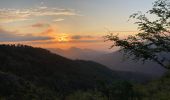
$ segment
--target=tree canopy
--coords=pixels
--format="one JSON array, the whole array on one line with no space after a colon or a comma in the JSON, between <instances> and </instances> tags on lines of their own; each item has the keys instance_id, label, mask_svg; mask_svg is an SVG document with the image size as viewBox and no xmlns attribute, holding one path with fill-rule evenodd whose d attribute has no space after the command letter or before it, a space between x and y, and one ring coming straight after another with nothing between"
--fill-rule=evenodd
<instances>
[{"instance_id":1,"label":"tree canopy","mask_svg":"<svg viewBox=\"0 0 170 100\"><path fill-rule=\"evenodd\" d=\"M148 60L156 62L162 66L163 67L169 69L168 64L170 62L167 55L170 53L170 8L170 0L158 0L154 2L153 5L152 9L143 14L142 12L138 12L131 15L130 18L137 19L137 22L134 23L138 25L138 27L139 33L134 35L130 35L126 38L125 39L121 39L119 36L112 33L106 36L105 37L107 41L113 41L113 45L111 47L117 46L121 47L120 51L123 51L126 56L131 57L133 57L131 58L138 61L140 60L144 61L144 62Z\"/></svg>"}]
</instances>

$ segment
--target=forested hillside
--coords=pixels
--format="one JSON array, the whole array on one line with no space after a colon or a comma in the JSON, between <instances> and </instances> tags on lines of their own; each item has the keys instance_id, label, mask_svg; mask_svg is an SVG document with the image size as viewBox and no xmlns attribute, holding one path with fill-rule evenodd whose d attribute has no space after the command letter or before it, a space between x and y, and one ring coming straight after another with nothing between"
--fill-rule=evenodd
<instances>
[{"instance_id":1,"label":"forested hillside","mask_svg":"<svg viewBox=\"0 0 170 100\"><path fill-rule=\"evenodd\" d=\"M86 61L70 60L55 54L51 53L48 51L44 49L38 48L34 48L29 46L21 45L0 45L0 69L1 73L0 76L2 79L0 80L1 82L1 95L9 97L12 96L11 99L14 95L15 97L14 91L19 91L18 93L29 95L29 92L31 96L32 95L38 93L42 93L40 92L35 92L43 89L49 91L48 93L52 93L54 96L59 95L66 95L75 91L79 89L84 90L92 89L96 88L98 84L97 82L100 81L109 84L114 80L115 74L109 69L102 65L90 61Z\"/></svg>"},{"instance_id":2,"label":"forested hillside","mask_svg":"<svg viewBox=\"0 0 170 100\"><path fill-rule=\"evenodd\" d=\"M70 60L60 56L52 53L47 50L39 48L34 48L29 46L21 45L0 45L0 100L152 100L154 97L154 100L168 100L170 92L169 89L169 82L170 78L168 73L160 79L147 83L143 84L127 81L127 79L123 80L120 76L118 72L113 71L104 66L94 62L89 61L75 60Z\"/></svg>"}]
</instances>

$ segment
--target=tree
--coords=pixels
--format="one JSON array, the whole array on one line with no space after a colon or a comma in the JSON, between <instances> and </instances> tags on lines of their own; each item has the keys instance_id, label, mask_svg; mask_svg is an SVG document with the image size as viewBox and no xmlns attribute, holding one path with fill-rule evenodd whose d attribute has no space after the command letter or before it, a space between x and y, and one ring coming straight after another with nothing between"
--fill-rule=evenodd
<instances>
[{"instance_id":1,"label":"tree","mask_svg":"<svg viewBox=\"0 0 170 100\"><path fill-rule=\"evenodd\" d=\"M170 62L168 58L164 56L170 53L170 8L170 0L158 0L153 3L153 8L145 13L145 14L140 13L142 12L135 13L129 17L132 18L137 19L137 22L134 23L138 25L139 33L135 35L129 35L126 39L122 39L117 35L113 35L115 34L111 33L105 37L107 41L112 41L113 43L114 44L110 47L118 46L121 48L120 51L123 51L125 55L132 58L133 59L138 61L141 60L144 62L150 60L148 61L153 61L158 63L159 64L163 67L169 69L170 67L166 64ZM154 15L154 19L153 17ZM152 20L151 18L152 16Z\"/></svg>"}]
</instances>

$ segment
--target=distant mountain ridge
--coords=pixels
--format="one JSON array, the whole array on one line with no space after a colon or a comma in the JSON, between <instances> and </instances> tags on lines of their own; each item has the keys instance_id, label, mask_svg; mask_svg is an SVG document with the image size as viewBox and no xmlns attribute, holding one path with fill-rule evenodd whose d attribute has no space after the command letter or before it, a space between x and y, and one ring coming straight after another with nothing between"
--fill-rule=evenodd
<instances>
[{"instance_id":1,"label":"distant mountain ridge","mask_svg":"<svg viewBox=\"0 0 170 100\"><path fill-rule=\"evenodd\" d=\"M124 71L137 73L141 73L146 74L152 77L160 77L166 70L159 65L153 62L146 62L144 65L143 62L136 62L132 60L126 59L128 60L123 61L123 54L120 52L116 51L112 53L100 52L94 50L75 48L70 48L72 49L65 50L59 49L61 50L55 49L48 49L51 51L58 54L71 59L75 59L90 60L97 62L106 66L114 70L121 71L125 72ZM90 51L92 52L89 52Z\"/></svg>"},{"instance_id":2,"label":"distant mountain ridge","mask_svg":"<svg viewBox=\"0 0 170 100\"><path fill-rule=\"evenodd\" d=\"M166 69L165 69L156 63L151 61L148 61L144 63L141 61L135 62L134 60L130 59L124 59L123 55L124 54L118 51L111 53L102 55L101 57L97 57L97 59L92 60L95 61L111 68L112 69L117 70L136 72L142 73L150 75L154 77L159 77L163 75L166 71Z\"/></svg>"},{"instance_id":3,"label":"distant mountain ridge","mask_svg":"<svg viewBox=\"0 0 170 100\"><path fill-rule=\"evenodd\" d=\"M99 51L88 49L81 49L76 47L72 47L66 50L61 49L57 48L48 48L48 50L50 50L52 52L60 55L70 59L77 59L88 60L92 60L96 58L96 56L100 56L104 54L106 54L108 53L103 51Z\"/></svg>"}]
</instances>

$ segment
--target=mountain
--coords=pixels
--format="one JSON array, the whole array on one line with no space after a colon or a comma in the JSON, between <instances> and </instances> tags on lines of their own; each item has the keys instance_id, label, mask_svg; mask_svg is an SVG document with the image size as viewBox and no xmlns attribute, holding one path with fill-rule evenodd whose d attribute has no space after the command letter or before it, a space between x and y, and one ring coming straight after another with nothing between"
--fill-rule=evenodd
<instances>
[{"instance_id":1,"label":"mountain","mask_svg":"<svg viewBox=\"0 0 170 100\"><path fill-rule=\"evenodd\" d=\"M56 54L50 52L50 51L40 48L35 48L30 46L20 45L0 45L0 100L82 100L77 98L81 98L83 96L87 98L83 100L107 100L111 97L117 100L125 100L125 98L129 98L133 97L136 98L136 94L132 94L133 90L133 86L134 82L128 82L131 81L142 82L146 81L151 78L146 75L146 74L130 72L126 71L114 71L98 63L91 61L75 60L71 60Z\"/></svg>"},{"instance_id":2,"label":"mountain","mask_svg":"<svg viewBox=\"0 0 170 100\"><path fill-rule=\"evenodd\" d=\"M100 82L104 82L105 84L109 84L113 82L115 79L119 79L119 77L111 70L103 65L96 63L97 62L78 60L71 60L66 58L50 52L50 51L40 48L34 48L30 46L20 45L0 45L0 99L7 100L7 99L14 100L33 100L31 99L40 100L56 100L56 96L60 95L60 97L61 97L67 94L72 93L72 91L93 89L97 87L99 83Z\"/></svg>"},{"instance_id":3,"label":"mountain","mask_svg":"<svg viewBox=\"0 0 170 100\"><path fill-rule=\"evenodd\" d=\"M142 61L137 62L128 59L124 60L123 53L116 51L111 53L101 52L93 50L85 49L75 48L71 48L67 50L57 49L48 49L51 51L58 54L71 59L78 59L87 60L91 60L104 65L113 70L116 70L122 72L128 72L136 74L139 73L144 75L145 76L156 78L161 76L166 70L159 65L153 62L148 61L144 65ZM123 74L123 75L127 76L124 74Z\"/></svg>"},{"instance_id":4,"label":"mountain","mask_svg":"<svg viewBox=\"0 0 170 100\"><path fill-rule=\"evenodd\" d=\"M36 87L41 90L42 89L53 91L56 91L53 93L61 94L59 93L65 94L69 93L72 91L79 89L90 89L95 88L98 83L98 81L102 81L108 84L112 82L115 78L116 76L113 71L103 65L90 61L75 60L71 60L50 52L50 51L44 49L38 48L34 48L29 46L21 45L0 45L0 71L5 74L0 74L0 79L4 77L7 77L3 80L0 80L0 88L4 86L5 87L2 83L7 82L5 81L11 80L10 84L11 83L15 83L17 84L12 84L10 88L16 87L19 86L24 88L29 87L31 86ZM30 83L30 85L28 86L24 84ZM23 81L22 85L19 84ZM22 81L19 80L24 80Z\"/></svg>"},{"instance_id":5,"label":"mountain","mask_svg":"<svg viewBox=\"0 0 170 100\"><path fill-rule=\"evenodd\" d=\"M72 47L66 50L61 49L57 48L48 48L48 50L50 50L52 52L60 55L70 59L77 59L88 60L92 60L96 58L97 56L101 56L105 54L107 54L107 53L103 51L99 51L88 49L82 49L74 47Z\"/></svg>"},{"instance_id":6,"label":"mountain","mask_svg":"<svg viewBox=\"0 0 170 100\"><path fill-rule=\"evenodd\" d=\"M150 75L154 77L158 77L164 74L166 71L165 69L156 63L150 61L143 63L142 61L136 62L134 60L128 59L124 59L123 54L123 53L116 51L118 52L115 52L103 55L99 57L98 57L95 59L93 60L95 61L109 67L110 68L115 70L126 71L137 72L146 74Z\"/></svg>"},{"instance_id":7,"label":"mountain","mask_svg":"<svg viewBox=\"0 0 170 100\"><path fill-rule=\"evenodd\" d=\"M119 57L123 55L121 55L118 57L117 57L118 59L114 59L114 56L113 57L109 54L106 52L98 51L87 49L82 49L74 47L71 48L67 50L57 49L59 48L53 49L48 49L52 52L63 56L74 60L74 59L78 59L94 61L104 65L108 67L108 68L113 70L116 75L117 79L119 77L121 79L130 81L143 82L150 80L156 77L155 76L155 75L148 73L142 72L144 71L140 71L132 70L135 68L131 68L123 65L121 66L116 63L122 64L122 60L123 58ZM126 69L125 67L129 68L129 70L124 70ZM134 61L133 63L132 61L131 63L135 65ZM147 66L150 67L150 65ZM137 69L136 67L135 69ZM114 61L115 60L116 60L116 61ZM119 61L117 62L116 62L117 61ZM162 73L161 74L162 76Z\"/></svg>"}]
</instances>

